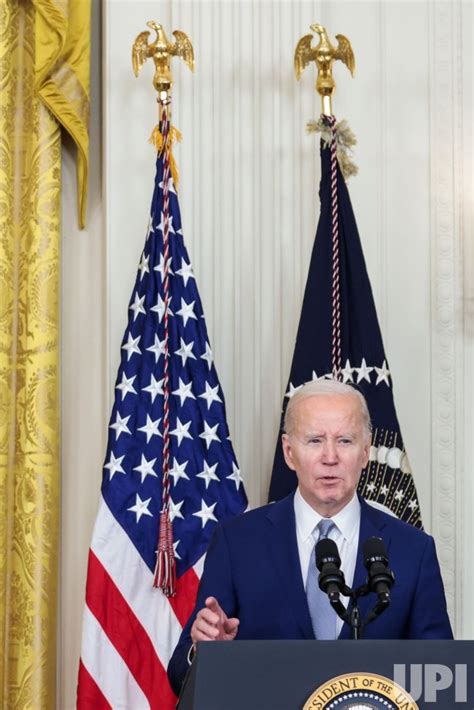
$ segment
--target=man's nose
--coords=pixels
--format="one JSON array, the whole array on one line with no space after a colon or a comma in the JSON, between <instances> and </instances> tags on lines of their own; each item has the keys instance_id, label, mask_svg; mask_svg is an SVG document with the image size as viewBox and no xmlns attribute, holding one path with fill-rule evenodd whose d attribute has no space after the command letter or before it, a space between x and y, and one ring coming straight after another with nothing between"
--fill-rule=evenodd
<instances>
[{"instance_id":1,"label":"man's nose","mask_svg":"<svg viewBox=\"0 0 474 710\"><path fill-rule=\"evenodd\" d=\"M326 440L324 445L323 454L323 463L330 465L337 463L338 459L338 454L337 449L336 442L330 440Z\"/></svg>"}]
</instances>

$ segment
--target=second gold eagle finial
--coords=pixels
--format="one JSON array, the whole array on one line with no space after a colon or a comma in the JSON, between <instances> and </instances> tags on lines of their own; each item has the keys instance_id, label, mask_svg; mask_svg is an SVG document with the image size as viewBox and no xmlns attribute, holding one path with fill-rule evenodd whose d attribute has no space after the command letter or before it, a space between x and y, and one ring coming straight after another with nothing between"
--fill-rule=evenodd
<instances>
[{"instance_id":1,"label":"second gold eagle finial","mask_svg":"<svg viewBox=\"0 0 474 710\"><path fill-rule=\"evenodd\" d=\"M194 71L194 53L192 43L184 32L176 30L172 33L175 39L174 45L170 43L161 24L150 21L146 25L156 32L156 38L152 43L147 42L150 35L150 31L143 31L136 38L132 50L132 63L135 76L138 76L140 70L147 59L152 58L155 65L155 73L153 79L153 85L161 98L162 92L169 93L173 83L170 61L173 56L182 57L190 69Z\"/></svg>"},{"instance_id":2,"label":"second gold eagle finial","mask_svg":"<svg viewBox=\"0 0 474 710\"><path fill-rule=\"evenodd\" d=\"M316 63L318 71L316 85L317 92L322 96L323 108L323 114L332 115L331 97L335 87L335 82L332 75L333 64L336 59L344 62L353 76L355 68L355 58L350 41L342 34L335 35L339 45L335 48L329 40L326 29L317 23L310 26L311 30L319 35L319 44L315 47L310 47L314 36L309 34L302 37L297 44L295 51L294 64L296 77L298 80L306 66L312 61Z\"/></svg>"}]
</instances>

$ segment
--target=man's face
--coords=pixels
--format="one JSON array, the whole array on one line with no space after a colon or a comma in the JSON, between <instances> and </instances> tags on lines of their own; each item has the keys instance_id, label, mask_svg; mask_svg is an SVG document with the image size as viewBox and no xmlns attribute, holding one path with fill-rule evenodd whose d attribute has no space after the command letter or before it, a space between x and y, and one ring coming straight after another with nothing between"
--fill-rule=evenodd
<instances>
[{"instance_id":1,"label":"man's face","mask_svg":"<svg viewBox=\"0 0 474 710\"><path fill-rule=\"evenodd\" d=\"M352 498L357 487L361 472L368 460L371 438L363 424L359 402L356 396L325 394L310 396L302 400L295 406L292 431L282 437L284 456L287 464L297 475L301 494L309 505L324 517L331 517L341 510Z\"/></svg>"}]
</instances>

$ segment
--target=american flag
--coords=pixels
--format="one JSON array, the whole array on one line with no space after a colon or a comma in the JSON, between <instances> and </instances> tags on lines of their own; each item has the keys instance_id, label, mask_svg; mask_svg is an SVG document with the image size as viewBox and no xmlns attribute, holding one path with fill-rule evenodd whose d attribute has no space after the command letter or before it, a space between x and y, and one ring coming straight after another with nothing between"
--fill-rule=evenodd
<instances>
[{"instance_id":1,"label":"american flag","mask_svg":"<svg viewBox=\"0 0 474 710\"><path fill-rule=\"evenodd\" d=\"M167 682L166 668L183 627L193 608L205 552L216 522L245 510L247 501L227 425L224 398L216 371L196 282L183 239L178 201L172 177L167 182L169 201L169 309L168 328L170 464L171 494L169 512L172 521L177 578L176 595L168 597L153 585L162 497L164 390L164 270L163 157L159 153L149 226L128 311L128 323L123 340L103 474L102 493L89 556L78 692L78 709L125 708L133 710L173 708L177 702Z\"/></svg>"},{"instance_id":2,"label":"american flag","mask_svg":"<svg viewBox=\"0 0 474 710\"><path fill-rule=\"evenodd\" d=\"M334 178L331 183L331 149L321 143L320 215L309 270L289 379L283 402L282 419L289 399L296 390L306 382L320 378L332 378L334 374L334 336L333 325L334 291L334 270L333 215L337 220L338 296L340 300L340 353L341 365L336 378L360 388L367 401L373 425L372 444L368 466L363 470L358 489L363 497L387 508L400 518L417 527L422 527L419 505L412 473L401 434L394 403L391 374L384 348L373 296L359 235L347 187L339 166L334 162ZM296 476L287 466L283 457L280 432L276 446L269 496L270 501L281 499L296 487ZM337 215L333 209L331 184L335 187L337 195Z\"/></svg>"}]
</instances>

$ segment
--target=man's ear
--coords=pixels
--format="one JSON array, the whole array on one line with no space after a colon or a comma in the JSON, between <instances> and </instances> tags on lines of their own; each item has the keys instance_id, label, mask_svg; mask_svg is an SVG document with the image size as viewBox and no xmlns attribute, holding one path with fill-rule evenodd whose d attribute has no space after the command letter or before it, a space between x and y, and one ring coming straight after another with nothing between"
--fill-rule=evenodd
<instances>
[{"instance_id":1,"label":"man's ear","mask_svg":"<svg viewBox=\"0 0 474 710\"><path fill-rule=\"evenodd\" d=\"M292 449L288 434L284 433L282 436L282 446L284 458L287 465L291 470L296 470L293 461L292 453Z\"/></svg>"}]
</instances>

